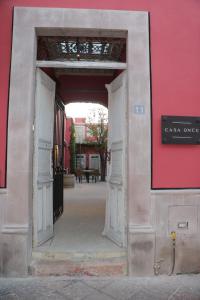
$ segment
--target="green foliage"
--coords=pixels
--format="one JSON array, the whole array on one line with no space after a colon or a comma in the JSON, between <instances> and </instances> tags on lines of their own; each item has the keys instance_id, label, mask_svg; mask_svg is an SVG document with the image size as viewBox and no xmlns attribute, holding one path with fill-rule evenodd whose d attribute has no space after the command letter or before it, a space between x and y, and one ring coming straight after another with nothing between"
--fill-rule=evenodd
<instances>
[{"instance_id":1,"label":"green foliage","mask_svg":"<svg viewBox=\"0 0 200 300\"><path fill-rule=\"evenodd\" d=\"M91 139L87 142L95 145L96 150L99 154L100 155L101 169L101 180L105 182L106 174L106 162L107 164L106 158L107 148L108 128L108 119L107 115L104 110L100 109L98 110L93 112L89 118L89 121L87 125L88 131L90 135ZM98 120L95 123L94 120Z\"/></svg>"},{"instance_id":2,"label":"green foliage","mask_svg":"<svg viewBox=\"0 0 200 300\"><path fill-rule=\"evenodd\" d=\"M92 141L91 142L95 143L98 148L105 149L107 148L108 127L108 118L104 111L105 110L99 109L96 111L92 112L90 118L89 116L89 121L87 125L88 131L91 137L92 137ZM94 120L96 119L97 121L95 122Z\"/></svg>"}]
</instances>

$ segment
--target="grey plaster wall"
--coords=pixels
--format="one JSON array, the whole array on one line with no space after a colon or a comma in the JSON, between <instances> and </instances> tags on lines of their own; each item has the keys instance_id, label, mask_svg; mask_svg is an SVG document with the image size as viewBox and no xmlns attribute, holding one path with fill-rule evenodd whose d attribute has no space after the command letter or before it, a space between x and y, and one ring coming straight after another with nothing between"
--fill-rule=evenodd
<instances>
[{"instance_id":1,"label":"grey plaster wall","mask_svg":"<svg viewBox=\"0 0 200 300\"><path fill-rule=\"evenodd\" d=\"M154 204L155 210L156 247L155 256L155 261L160 262L160 273L165 274L170 272L172 267L172 242L170 238L170 232L174 230L177 234L176 245L176 254L175 273L186 273L191 272L193 273L200 272L200 225L199 221L200 213L200 207L199 202L200 194L198 190L184 190L180 191L152 191L152 200ZM188 222L188 228L178 228L178 223Z\"/></svg>"},{"instance_id":2,"label":"grey plaster wall","mask_svg":"<svg viewBox=\"0 0 200 300\"><path fill-rule=\"evenodd\" d=\"M4 222L4 207L7 195L7 191L4 189L0 189L0 274L1 274L5 273L3 271L3 257L2 253L3 243L2 226Z\"/></svg>"}]
</instances>

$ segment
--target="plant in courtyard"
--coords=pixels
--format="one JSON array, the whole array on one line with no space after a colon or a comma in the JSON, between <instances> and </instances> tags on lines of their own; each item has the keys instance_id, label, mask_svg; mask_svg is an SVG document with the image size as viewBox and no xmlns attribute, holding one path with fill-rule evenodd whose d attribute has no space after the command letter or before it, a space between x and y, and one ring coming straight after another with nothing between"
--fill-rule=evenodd
<instances>
[{"instance_id":1,"label":"plant in courtyard","mask_svg":"<svg viewBox=\"0 0 200 300\"><path fill-rule=\"evenodd\" d=\"M71 158L70 163L71 173L75 173L76 165L76 144L75 127L73 123L72 122L71 128L70 145L70 154Z\"/></svg>"},{"instance_id":2,"label":"plant in courtyard","mask_svg":"<svg viewBox=\"0 0 200 300\"><path fill-rule=\"evenodd\" d=\"M107 147L108 127L108 118L107 114L103 108L100 108L96 110L92 110L88 118L88 121L87 126L90 137L87 142L90 143L94 145L96 150L100 157L101 171L101 181L105 181L106 175L107 152Z\"/></svg>"}]
</instances>

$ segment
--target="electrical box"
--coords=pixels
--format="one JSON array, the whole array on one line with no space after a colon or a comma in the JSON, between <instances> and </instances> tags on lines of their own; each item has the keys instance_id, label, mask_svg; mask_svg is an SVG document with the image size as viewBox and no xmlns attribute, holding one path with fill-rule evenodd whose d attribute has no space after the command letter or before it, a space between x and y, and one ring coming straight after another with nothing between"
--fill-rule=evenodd
<instances>
[{"instance_id":1,"label":"electrical box","mask_svg":"<svg viewBox=\"0 0 200 300\"><path fill-rule=\"evenodd\" d=\"M197 231L197 222L198 218L197 217L197 213L198 209L197 206L183 205L180 205L176 206L169 206L168 216L169 220L169 224L168 228L169 232L174 231L180 234L195 234Z\"/></svg>"}]
</instances>

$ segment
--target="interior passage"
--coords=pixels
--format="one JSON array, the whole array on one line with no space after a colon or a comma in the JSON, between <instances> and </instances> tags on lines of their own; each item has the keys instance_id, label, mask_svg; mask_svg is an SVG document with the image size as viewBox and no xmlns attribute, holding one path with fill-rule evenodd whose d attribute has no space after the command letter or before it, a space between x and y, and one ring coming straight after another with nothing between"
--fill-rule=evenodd
<instances>
[{"instance_id":1,"label":"interior passage","mask_svg":"<svg viewBox=\"0 0 200 300\"><path fill-rule=\"evenodd\" d=\"M45 251L66 252L108 252L123 251L124 249L120 248L107 238L102 235L105 221L105 207L107 190L106 183L100 182L95 183L77 183L74 188L68 188L64 190L64 212L60 219L54 224L54 238L37 248Z\"/></svg>"}]
</instances>

